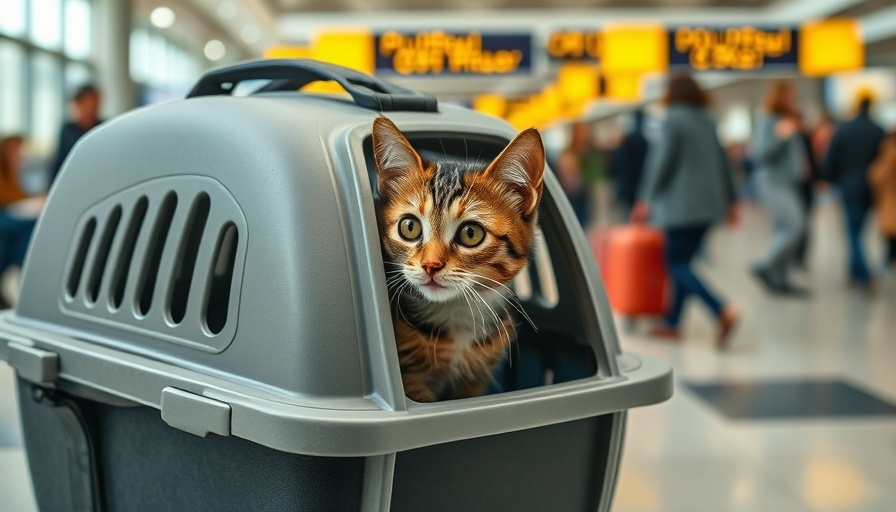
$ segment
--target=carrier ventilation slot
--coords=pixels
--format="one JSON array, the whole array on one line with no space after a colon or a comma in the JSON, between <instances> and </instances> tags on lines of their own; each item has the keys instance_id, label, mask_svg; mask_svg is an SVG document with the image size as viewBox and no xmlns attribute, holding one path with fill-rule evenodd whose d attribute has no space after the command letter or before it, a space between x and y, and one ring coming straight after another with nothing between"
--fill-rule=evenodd
<instances>
[{"instance_id":1,"label":"carrier ventilation slot","mask_svg":"<svg viewBox=\"0 0 896 512\"><path fill-rule=\"evenodd\" d=\"M95 303L98 296L112 244L121 218L122 210L121 205L116 205L113 209L106 222L94 259L91 273L88 279L87 288L87 298L89 303Z\"/></svg>"},{"instance_id":2,"label":"carrier ventilation slot","mask_svg":"<svg viewBox=\"0 0 896 512\"><path fill-rule=\"evenodd\" d=\"M529 267L527 266L519 272L513 281L513 289L518 298L525 301L530 300L532 296L532 285Z\"/></svg>"},{"instance_id":3,"label":"carrier ventilation slot","mask_svg":"<svg viewBox=\"0 0 896 512\"><path fill-rule=\"evenodd\" d=\"M191 283L196 265L198 252L210 211L210 197L206 194L201 192L194 200L187 222L187 227L183 233L180 243L176 265L172 277L172 291L169 302L169 312L171 320L178 325L184 318L189 300Z\"/></svg>"},{"instance_id":4,"label":"carrier ventilation slot","mask_svg":"<svg viewBox=\"0 0 896 512\"><path fill-rule=\"evenodd\" d=\"M206 327L213 334L217 334L222 331L227 321L232 283L238 243L238 231L234 223L227 223L220 231L216 245L214 262L210 269L209 286L205 316Z\"/></svg>"},{"instance_id":5,"label":"carrier ventilation slot","mask_svg":"<svg viewBox=\"0 0 896 512\"><path fill-rule=\"evenodd\" d=\"M91 217L86 224L81 234L73 261L69 272L69 276L67 284L67 294L69 299L73 298L77 293L84 267L87 254L96 229L97 222L95 217Z\"/></svg>"},{"instance_id":6,"label":"carrier ventilation slot","mask_svg":"<svg viewBox=\"0 0 896 512\"><path fill-rule=\"evenodd\" d=\"M175 176L137 184L91 206L76 222L60 289L61 307L68 313L109 326L138 335L142 341L146 336L202 350L218 352L226 348L235 336L246 251L247 227L239 205L223 186L210 179L194 176Z\"/></svg>"},{"instance_id":7,"label":"carrier ventilation slot","mask_svg":"<svg viewBox=\"0 0 896 512\"><path fill-rule=\"evenodd\" d=\"M144 221L148 207L148 200L146 196L142 196L136 203L132 211L114 271L110 289L111 307L116 310L121 306L137 239Z\"/></svg>"},{"instance_id":8,"label":"carrier ventilation slot","mask_svg":"<svg viewBox=\"0 0 896 512\"><path fill-rule=\"evenodd\" d=\"M545 306L551 308L556 306L559 302L559 293L553 264L549 250L543 236L538 236L536 240L536 252L534 260L535 267L539 281L538 287L540 291L541 298Z\"/></svg>"},{"instance_id":9,"label":"carrier ventilation slot","mask_svg":"<svg viewBox=\"0 0 896 512\"><path fill-rule=\"evenodd\" d=\"M173 192L169 192L162 201L150 239L147 251L147 255L141 273L141 283L138 289L138 312L144 316L148 314L152 302L159 266L172 221L177 205L177 195Z\"/></svg>"},{"instance_id":10,"label":"carrier ventilation slot","mask_svg":"<svg viewBox=\"0 0 896 512\"><path fill-rule=\"evenodd\" d=\"M528 265L513 279L513 290L522 301L530 301L536 296L543 307L554 308L559 302L559 292L552 260L547 245L542 236L536 236L534 256L529 258Z\"/></svg>"}]
</instances>

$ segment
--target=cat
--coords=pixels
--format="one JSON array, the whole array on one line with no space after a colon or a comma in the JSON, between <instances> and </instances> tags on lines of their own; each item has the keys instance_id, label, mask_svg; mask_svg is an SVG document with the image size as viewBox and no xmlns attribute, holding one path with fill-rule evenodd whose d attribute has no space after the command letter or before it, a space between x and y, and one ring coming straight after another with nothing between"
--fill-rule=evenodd
<instances>
[{"instance_id":1,"label":"cat","mask_svg":"<svg viewBox=\"0 0 896 512\"><path fill-rule=\"evenodd\" d=\"M525 266L533 244L545 168L545 153L540 135L533 127L518 134L491 163L485 166L470 162L422 158L390 119L381 116L374 121L372 135L374 158L377 170L377 214L402 378L406 396L416 402L431 402L444 399L471 397L484 394L497 368L515 340L515 324L507 306L528 318L508 285Z\"/></svg>"}]
</instances>

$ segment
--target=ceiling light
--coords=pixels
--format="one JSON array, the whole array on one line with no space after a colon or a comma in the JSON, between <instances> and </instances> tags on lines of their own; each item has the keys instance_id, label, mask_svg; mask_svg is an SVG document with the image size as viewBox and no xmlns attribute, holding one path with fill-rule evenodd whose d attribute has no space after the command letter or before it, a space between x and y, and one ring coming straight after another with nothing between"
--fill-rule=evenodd
<instances>
[{"instance_id":1,"label":"ceiling light","mask_svg":"<svg viewBox=\"0 0 896 512\"><path fill-rule=\"evenodd\" d=\"M220 4L217 9L217 14L220 18L225 19L229 19L234 17L237 13L237 6L233 2L227 1Z\"/></svg>"},{"instance_id":2,"label":"ceiling light","mask_svg":"<svg viewBox=\"0 0 896 512\"><path fill-rule=\"evenodd\" d=\"M150 13L150 22L157 27L164 29L169 27L174 23L176 16L173 10L168 7L162 6L156 8Z\"/></svg>"},{"instance_id":3,"label":"ceiling light","mask_svg":"<svg viewBox=\"0 0 896 512\"><path fill-rule=\"evenodd\" d=\"M261 30L257 26L253 25L247 25L240 30L240 36L243 41L248 44L253 44L259 41L262 35Z\"/></svg>"},{"instance_id":4,"label":"ceiling light","mask_svg":"<svg viewBox=\"0 0 896 512\"><path fill-rule=\"evenodd\" d=\"M216 39L212 39L206 43L204 49L204 53L207 58L212 61L217 61L221 59L225 55L226 51L225 45L221 41Z\"/></svg>"}]
</instances>

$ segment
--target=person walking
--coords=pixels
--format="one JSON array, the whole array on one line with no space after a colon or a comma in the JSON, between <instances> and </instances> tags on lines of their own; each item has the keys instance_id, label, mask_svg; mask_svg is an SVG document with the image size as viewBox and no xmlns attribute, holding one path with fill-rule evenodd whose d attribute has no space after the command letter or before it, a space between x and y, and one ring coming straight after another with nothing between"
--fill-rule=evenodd
<instances>
[{"instance_id":1,"label":"person walking","mask_svg":"<svg viewBox=\"0 0 896 512\"><path fill-rule=\"evenodd\" d=\"M86 84L78 89L73 96L72 105L74 116L71 122L65 123L61 129L55 157L49 171L49 185L54 182L65 160L77 141L84 135L103 121L99 117L101 101L101 95L98 88L91 84Z\"/></svg>"},{"instance_id":2,"label":"person walking","mask_svg":"<svg viewBox=\"0 0 896 512\"><path fill-rule=\"evenodd\" d=\"M794 256L794 262L797 267L803 269L809 269L807 261L812 228L811 217L815 201L815 189L819 176L818 161L815 156L812 139L812 135L803 122L802 117L798 115L797 119L800 124L799 137L803 145L803 154L806 158L801 161L800 176L797 187L797 193L800 199L800 204L803 210L803 214L806 219L803 231L797 243Z\"/></svg>"},{"instance_id":3,"label":"person walking","mask_svg":"<svg viewBox=\"0 0 896 512\"><path fill-rule=\"evenodd\" d=\"M845 215L849 252L849 269L850 283L863 288L869 292L873 290L873 284L864 254L861 237L866 218L872 203L871 191L868 182L869 167L876 158L885 134L884 130L870 118L871 97L866 96L860 99L858 115L853 119L841 125L834 133L824 165L825 178L840 189Z\"/></svg>"},{"instance_id":4,"label":"person walking","mask_svg":"<svg viewBox=\"0 0 896 512\"><path fill-rule=\"evenodd\" d=\"M758 278L768 291L774 294L801 297L808 295L808 291L793 285L789 278L789 271L806 226L805 210L798 193L798 187L809 166L797 110L796 86L790 79L773 82L766 97L765 106L766 115L758 124L752 147L756 165L755 176L759 197L771 219L772 233L765 253L753 270L753 274Z\"/></svg>"},{"instance_id":5,"label":"person walking","mask_svg":"<svg viewBox=\"0 0 896 512\"><path fill-rule=\"evenodd\" d=\"M716 125L707 110L709 97L690 75L680 74L669 78L664 101L668 108L659 138L649 148L638 202L631 213L634 222L649 221L664 230L666 239L665 260L674 288L665 326L653 331L655 336L678 337L682 310L687 299L693 295L701 299L718 320L717 343L721 349L727 345L731 332L741 315L738 309L711 291L692 269L691 263L710 227L727 216L732 219L736 217L736 194L727 156L718 139Z\"/></svg>"},{"instance_id":6,"label":"person walking","mask_svg":"<svg viewBox=\"0 0 896 512\"><path fill-rule=\"evenodd\" d=\"M580 225L584 228L588 226L591 217L587 191L583 183L582 170L582 158L575 145L570 145L561 154L556 164L556 174L562 188L572 206Z\"/></svg>"},{"instance_id":7,"label":"person walking","mask_svg":"<svg viewBox=\"0 0 896 512\"><path fill-rule=\"evenodd\" d=\"M623 219L628 218L636 201L648 149L648 142L643 133L644 117L644 110L638 109L633 114L633 125L631 129L622 140L612 156L611 165L611 176L614 182L617 202L618 206L621 211Z\"/></svg>"},{"instance_id":8,"label":"person walking","mask_svg":"<svg viewBox=\"0 0 896 512\"><path fill-rule=\"evenodd\" d=\"M877 222L881 232L887 240L885 260L888 267L896 267L896 131L887 137L882 144L878 157L873 163L869 175L869 183L872 188L875 201Z\"/></svg>"},{"instance_id":9,"label":"person walking","mask_svg":"<svg viewBox=\"0 0 896 512\"><path fill-rule=\"evenodd\" d=\"M0 139L0 275L10 270L20 271L22 267L33 230L36 224L36 218L32 215L18 211L16 206L21 205L28 196L22 189L19 183L19 175L24 137L17 135L12 135ZM9 298L0 293L0 308L10 307L15 298Z\"/></svg>"}]
</instances>

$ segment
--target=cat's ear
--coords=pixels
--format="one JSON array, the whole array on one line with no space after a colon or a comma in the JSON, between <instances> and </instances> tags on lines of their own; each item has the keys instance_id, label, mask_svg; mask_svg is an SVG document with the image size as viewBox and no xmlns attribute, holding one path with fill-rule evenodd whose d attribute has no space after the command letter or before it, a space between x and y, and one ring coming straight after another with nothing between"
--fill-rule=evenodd
<instances>
[{"instance_id":1,"label":"cat's ear","mask_svg":"<svg viewBox=\"0 0 896 512\"><path fill-rule=\"evenodd\" d=\"M502 182L506 185L523 217L527 217L533 213L539 202L542 193L545 164L545 153L541 137L536 129L530 128L518 134L485 171L485 175Z\"/></svg>"},{"instance_id":2,"label":"cat's ear","mask_svg":"<svg viewBox=\"0 0 896 512\"><path fill-rule=\"evenodd\" d=\"M385 117L379 117L374 120L372 132L373 149L374 157L378 173L377 189L380 196L388 197L390 193L398 190L403 180L414 173L422 172L422 162L419 155L391 120Z\"/></svg>"}]
</instances>

